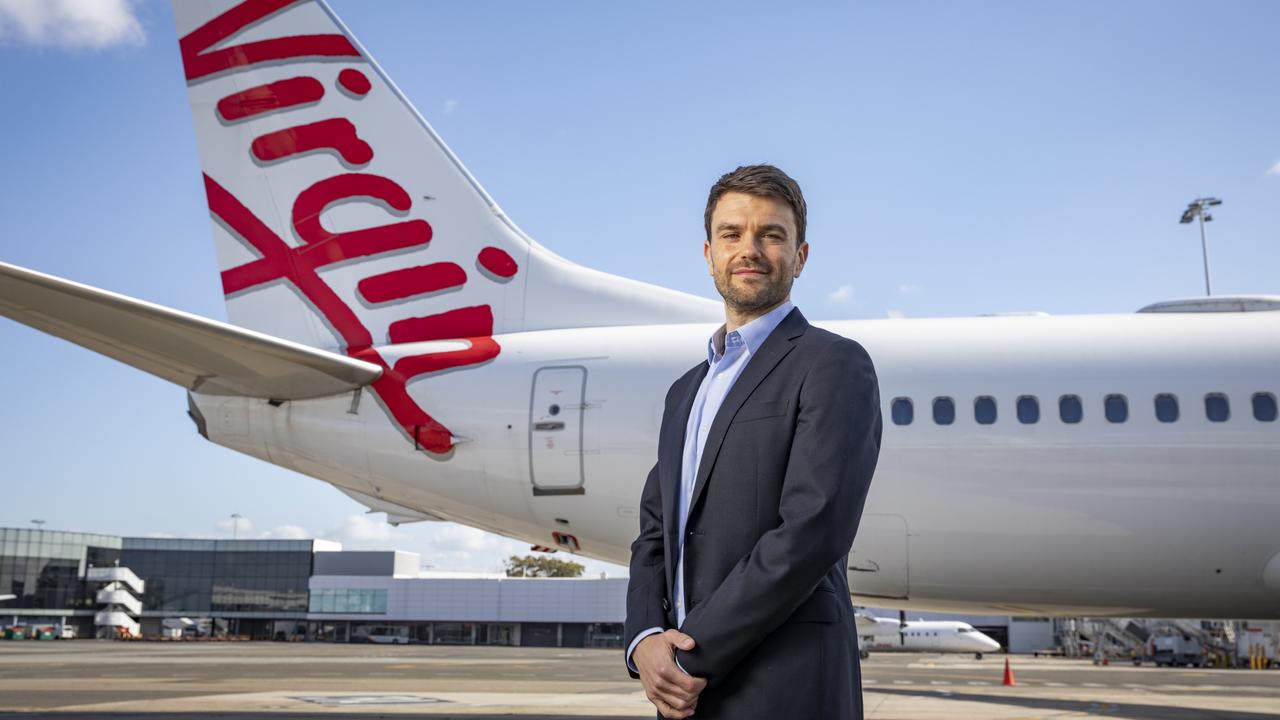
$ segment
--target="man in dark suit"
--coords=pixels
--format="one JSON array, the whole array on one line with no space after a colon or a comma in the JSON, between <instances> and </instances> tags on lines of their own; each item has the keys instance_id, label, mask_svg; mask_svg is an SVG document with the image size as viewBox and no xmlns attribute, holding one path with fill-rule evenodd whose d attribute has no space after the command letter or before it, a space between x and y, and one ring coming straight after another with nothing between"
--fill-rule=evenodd
<instances>
[{"instance_id":1,"label":"man in dark suit","mask_svg":"<svg viewBox=\"0 0 1280 720\"><path fill-rule=\"evenodd\" d=\"M812 326L790 302L790 289L807 259L806 205L797 183L776 167L744 166L721 177L711 190L704 216L707 266L725 303L726 321L708 340L707 358L675 381L667 394L656 464L648 475L641 498L639 535L632 546L625 632L628 671L640 680L662 718L862 718L861 689L856 631L846 574L847 560L877 460L881 434L878 386L872 361L860 343Z\"/></svg>"}]
</instances>

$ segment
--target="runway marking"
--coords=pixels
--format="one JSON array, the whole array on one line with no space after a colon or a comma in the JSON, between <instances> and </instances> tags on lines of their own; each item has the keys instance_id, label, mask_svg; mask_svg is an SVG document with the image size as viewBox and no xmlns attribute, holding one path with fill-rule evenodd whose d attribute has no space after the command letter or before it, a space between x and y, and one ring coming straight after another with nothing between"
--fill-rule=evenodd
<instances>
[{"instance_id":1,"label":"runway marking","mask_svg":"<svg viewBox=\"0 0 1280 720\"><path fill-rule=\"evenodd\" d=\"M1106 685L1099 683L1086 682L1081 684L1083 687L1098 688L1102 688L1106 687Z\"/></svg>"},{"instance_id":2,"label":"runway marking","mask_svg":"<svg viewBox=\"0 0 1280 720\"><path fill-rule=\"evenodd\" d=\"M968 681L967 685L974 686L989 686L993 683L986 681Z\"/></svg>"},{"instance_id":3,"label":"runway marking","mask_svg":"<svg viewBox=\"0 0 1280 720\"><path fill-rule=\"evenodd\" d=\"M1149 687L1140 684L1132 683L1124 683L1122 686L1134 690L1147 691Z\"/></svg>"},{"instance_id":4,"label":"runway marking","mask_svg":"<svg viewBox=\"0 0 1280 720\"><path fill-rule=\"evenodd\" d=\"M934 680L929 684L937 686L944 686L953 684L949 681L941 680Z\"/></svg>"},{"instance_id":5,"label":"runway marking","mask_svg":"<svg viewBox=\"0 0 1280 720\"><path fill-rule=\"evenodd\" d=\"M908 680L895 680L892 682L896 685L910 685L914 684L914 681Z\"/></svg>"},{"instance_id":6,"label":"runway marking","mask_svg":"<svg viewBox=\"0 0 1280 720\"><path fill-rule=\"evenodd\" d=\"M294 699L314 704L329 706L374 705L439 704L447 701L438 698L414 695L388 695L353 695L331 696L290 696Z\"/></svg>"},{"instance_id":7,"label":"runway marking","mask_svg":"<svg viewBox=\"0 0 1280 720\"><path fill-rule=\"evenodd\" d=\"M1044 685L1051 687L1065 687L1069 686L1065 683L1057 682L1045 682Z\"/></svg>"}]
</instances>

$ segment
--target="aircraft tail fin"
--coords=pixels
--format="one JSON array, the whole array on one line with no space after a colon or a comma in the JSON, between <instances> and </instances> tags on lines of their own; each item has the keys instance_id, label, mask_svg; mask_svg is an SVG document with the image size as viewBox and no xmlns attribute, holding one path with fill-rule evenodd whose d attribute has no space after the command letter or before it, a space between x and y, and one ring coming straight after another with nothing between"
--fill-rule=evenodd
<instances>
[{"instance_id":1,"label":"aircraft tail fin","mask_svg":"<svg viewBox=\"0 0 1280 720\"><path fill-rule=\"evenodd\" d=\"M509 332L565 327L714 321L722 318L720 303L580 267L555 255L518 230L332 12L319 0L247 0L243 2L175 0L173 4L229 316L233 323L283 338L352 355L384 345L433 340L487 338ZM480 348L456 359L462 364L479 362L497 353L482 339Z\"/></svg>"}]
</instances>

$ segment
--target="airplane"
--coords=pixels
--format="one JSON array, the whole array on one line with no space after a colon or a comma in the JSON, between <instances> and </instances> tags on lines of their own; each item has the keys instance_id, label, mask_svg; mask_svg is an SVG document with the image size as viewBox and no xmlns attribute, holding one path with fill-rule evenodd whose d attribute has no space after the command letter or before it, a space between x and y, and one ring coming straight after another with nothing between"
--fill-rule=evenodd
<instances>
[{"instance_id":1,"label":"airplane","mask_svg":"<svg viewBox=\"0 0 1280 720\"><path fill-rule=\"evenodd\" d=\"M1001 649L998 642L964 622L956 621L930 621L918 620L910 622L878 617L860 611L855 614L861 657L866 660L872 650L894 652L912 652L973 653L976 659L981 660L986 652L993 652Z\"/></svg>"},{"instance_id":2,"label":"airplane","mask_svg":"<svg viewBox=\"0 0 1280 720\"><path fill-rule=\"evenodd\" d=\"M625 565L636 532L640 489L654 460L664 396L671 382L704 357L706 339L724 319L721 303L576 265L525 235L486 192L324 2L318 0L173 3L229 322L216 321L8 264L0 264L0 314L169 380L186 389L187 415L208 441L332 484L393 523L446 519L543 546ZM1280 389L1280 295L1168 300L1132 313L824 321L815 325L860 341L876 363L885 428L879 462L848 562L854 603L920 610L1013 615L1280 619L1280 440L1275 398ZM703 462L715 462L728 423L750 420L750 408L724 406Z\"/></svg>"}]
</instances>

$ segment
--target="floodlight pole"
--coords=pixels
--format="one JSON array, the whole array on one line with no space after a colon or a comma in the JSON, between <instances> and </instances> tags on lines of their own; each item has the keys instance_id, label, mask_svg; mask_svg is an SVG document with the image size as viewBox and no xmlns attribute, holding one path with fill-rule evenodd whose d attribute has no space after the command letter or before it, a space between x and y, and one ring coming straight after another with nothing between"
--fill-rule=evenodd
<instances>
[{"instance_id":1,"label":"floodlight pole","mask_svg":"<svg viewBox=\"0 0 1280 720\"><path fill-rule=\"evenodd\" d=\"M1202 252L1205 278L1206 296L1211 296L1210 276L1205 223L1212 220L1212 216L1207 212L1206 208L1223 204L1221 199L1212 197L1201 197L1189 203L1180 220L1180 224L1188 224L1198 217L1202 244Z\"/></svg>"},{"instance_id":2,"label":"floodlight pole","mask_svg":"<svg viewBox=\"0 0 1280 720\"><path fill-rule=\"evenodd\" d=\"M1207 252L1207 243L1205 229L1205 224L1204 211L1198 212L1200 232L1202 243L1202 250L1205 280L1206 290L1206 297L1211 296L1210 283L1209 263Z\"/></svg>"}]
</instances>

